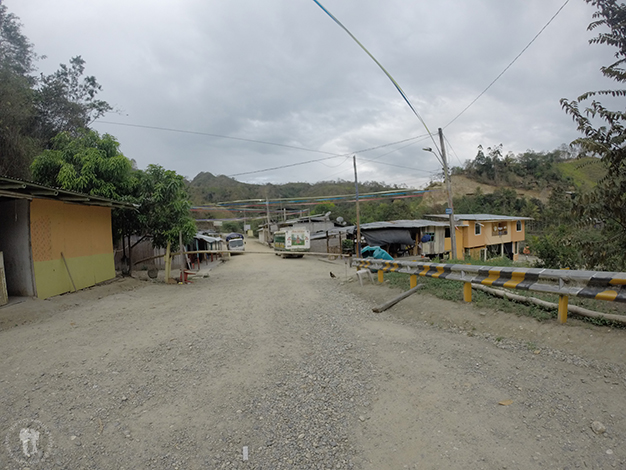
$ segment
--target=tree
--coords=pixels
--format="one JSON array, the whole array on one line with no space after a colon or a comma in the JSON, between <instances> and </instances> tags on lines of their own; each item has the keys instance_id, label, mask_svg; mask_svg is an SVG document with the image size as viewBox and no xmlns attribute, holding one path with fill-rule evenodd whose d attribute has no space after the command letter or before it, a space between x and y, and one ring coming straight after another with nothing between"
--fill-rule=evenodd
<instances>
[{"instance_id":1,"label":"tree","mask_svg":"<svg viewBox=\"0 0 626 470\"><path fill-rule=\"evenodd\" d=\"M29 169L34 156L52 145L51 139L61 132L70 132L73 136L105 113L113 109L104 101L96 99L97 93L102 89L93 76L83 77L86 62L79 56L72 58L69 65L61 64L59 70L50 75L35 76L35 62L40 58L34 51L34 47L21 31L22 26L16 16L8 11L6 6L0 2L0 173L26 179L30 177Z\"/></svg>"},{"instance_id":2,"label":"tree","mask_svg":"<svg viewBox=\"0 0 626 470\"><path fill-rule=\"evenodd\" d=\"M17 17L7 11L7 7L0 3L0 174L5 174L23 178L28 178L28 169L33 156L37 151L36 142L27 133L32 126L35 113L33 87L36 81L29 75L35 69L33 64L37 57L33 50L33 46L21 32L21 25Z\"/></svg>"},{"instance_id":3,"label":"tree","mask_svg":"<svg viewBox=\"0 0 626 470\"><path fill-rule=\"evenodd\" d=\"M623 256L614 256L614 252L623 254L626 249L626 111L609 109L600 102L599 98L606 97L612 100L626 97L625 88L585 92L575 100L561 99L561 106L573 119L583 136L574 142L582 147L583 154L599 156L606 167L607 174L594 189L577 197L574 210L581 216L586 217L591 226L602 221L603 249L605 256L594 256L594 266L608 269L625 270L626 260ZM609 65L601 67L601 74L621 84L626 81L626 5L615 0L584 0L598 8L587 30L593 31L600 28L605 30L590 40L590 44L600 44L614 47L616 60ZM582 103L587 103L585 108L581 110Z\"/></svg>"},{"instance_id":4,"label":"tree","mask_svg":"<svg viewBox=\"0 0 626 470\"><path fill-rule=\"evenodd\" d=\"M196 232L196 224L190 213L191 205L186 190L185 179L172 170L166 170L158 165L149 165L145 171L138 174L137 201L139 205L138 220L140 226L136 227L151 235L154 247L166 247L169 243L178 244L179 233L182 232L184 242L191 240Z\"/></svg>"},{"instance_id":5,"label":"tree","mask_svg":"<svg viewBox=\"0 0 626 470\"><path fill-rule=\"evenodd\" d=\"M61 133L54 138L52 149L46 150L34 160L31 170L36 182L60 188L137 204L138 208L136 212L125 210L115 210L113 218L114 236L137 234L151 236L155 247L165 247L168 242L178 242L180 230L186 242L195 235L195 223L190 214L190 204L186 189L186 183L182 176L156 165L151 165L144 171L134 169L132 161L125 157L119 150L119 144L114 137L108 134L101 136L94 130L79 129L74 137L68 132Z\"/></svg>"},{"instance_id":6,"label":"tree","mask_svg":"<svg viewBox=\"0 0 626 470\"><path fill-rule=\"evenodd\" d=\"M52 139L52 147L36 157L31 167L32 174L35 181L51 186L97 196L118 199L131 193L131 178L132 162L120 152L118 143L112 135L105 134L101 137L97 131L86 129L78 129L74 137L68 132L62 132Z\"/></svg>"},{"instance_id":7,"label":"tree","mask_svg":"<svg viewBox=\"0 0 626 470\"><path fill-rule=\"evenodd\" d=\"M70 59L70 65L61 64L59 70L47 76L42 74L36 100L38 131L44 139L49 139L61 132L76 133L81 129L89 126L92 122L113 109L106 101L96 99L97 93L102 89L94 76L83 77L86 62L79 55Z\"/></svg>"}]
</instances>

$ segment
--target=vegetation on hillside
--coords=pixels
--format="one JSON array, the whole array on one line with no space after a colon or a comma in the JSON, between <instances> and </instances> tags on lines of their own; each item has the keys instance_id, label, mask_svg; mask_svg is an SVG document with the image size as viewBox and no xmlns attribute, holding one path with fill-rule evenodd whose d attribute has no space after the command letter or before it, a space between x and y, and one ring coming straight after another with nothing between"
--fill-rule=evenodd
<instances>
[{"instance_id":1,"label":"vegetation on hillside","mask_svg":"<svg viewBox=\"0 0 626 470\"><path fill-rule=\"evenodd\" d=\"M572 154L565 149L561 149L550 152L540 152L528 151L517 156L511 153L504 154L502 144L486 148L479 146L477 156L466 164L462 172L466 176L480 182L497 186L506 186L519 189L541 189L572 185L573 181L562 172L558 164L572 158Z\"/></svg>"},{"instance_id":2,"label":"vegetation on hillside","mask_svg":"<svg viewBox=\"0 0 626 470\"><path fill-rule=\"evenodd\" d=\"M201 205L229 201L253 199L272 199L313 197L330 195L353 194L355 190L355 183L343 180L331 181L323 181L311 184L302 182L279 184L270 184L260 185L244 183L223 175L216 176L209 172L200 172L189 184L189 191L194 205ZM389 185L377 182L361 182L358 189L362 193L399 189L397 185Z\"/></svg>"},{"instance_id":3,"label":"vegetation on hillside","mask_svg":"<svg viewBox=\"0 0 626 470\"><path fill-rule=\"evenodd\" d=\"M40 58L34 51L34 46L22 32L19 19L7 9L6 5L0 3L0 174L30 179L30 165L36 155L53 145L53 138L62 131L73 135L113 108L106 102L96 98L101 88L94 76L85 76L85 61L79 56L71 58L68 64L61 64L58 70L50 75L36 74L35 62Z\"/></svg>"},{"instance_id":4,"label":"vegetation on hillside","mask_svg":"<svg viewBox=\"0 0 626 470\"><path fill-rule=\"evenodd\" d=\"M184 179L174 172L151 164L146 171L136 170L133 162L120 152L119 144L113 136L106 134L102 136L88 126L96 119L113 109L108 103L96 98L101 88L94 76L85 76L85 61L79 56L70 59L69 64L61 64L58 70L50 75L36 74L35 62L39 59L27 37L22 33L19 19L0 2L0 174L34 181L54 187L135 203L138 210L115 210L113 216L114 236L137 234L151 236L154 246L164 246L169 242L177 242L181 231L186 240L195 234L195 225L190 213L190 206Z\"/></svg>"}]
</instances>

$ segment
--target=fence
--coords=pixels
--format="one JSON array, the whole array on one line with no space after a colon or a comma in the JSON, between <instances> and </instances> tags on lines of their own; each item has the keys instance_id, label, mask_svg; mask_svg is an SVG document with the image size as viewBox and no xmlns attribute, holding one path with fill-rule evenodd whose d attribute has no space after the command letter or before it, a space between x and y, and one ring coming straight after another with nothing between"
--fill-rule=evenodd
<instances>
[{"instance_id":1,"label":"fence","mask_svg":"<svg viewBox=\"0 0 626 470\"><path fill-rule=\"evenodd\" d=\"M569 296L626 303L626 272L602 272L594 271L499 267L453 264L428 263L413 261L387 261L368 258L354 258L350 264L359 269L368 269L377 270L379 281L383 282L383 272L397 272L411 275L411 289L417 285L417 276L429 277L464 282L464 300L471 303L472 284L477 284L555 294L559 295L558 318L561 323L567 322L568 300Z\"/></svg>"}]
</instances>

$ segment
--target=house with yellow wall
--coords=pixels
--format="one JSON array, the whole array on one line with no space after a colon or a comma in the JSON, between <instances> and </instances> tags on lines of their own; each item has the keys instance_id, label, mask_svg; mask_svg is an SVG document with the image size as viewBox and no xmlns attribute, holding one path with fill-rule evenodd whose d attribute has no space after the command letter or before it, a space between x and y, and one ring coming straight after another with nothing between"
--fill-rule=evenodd
<instances>
[{"instance_id":1,"label":"house with yellow wall","mask_svg":"<svg viewBox=\"0 0 626 470\"><path fill-rule=\"evenodd\" d=\"M0 176L0 251L3 255L5 283L9 296L35 296L41 299L88 287L115 277L111 221L111 212L114 207L128 209L134 208L131 204L49 187L26 181Z\"/></svg>"},{"instance_id":2,"label":"house with yellow wall","mask_svg":"<svg viewBox=\"0 0 626 470\"><path fill-rule=\"evenodd\" d=\"M524 217L486 214L455 214L457 259L471 258L484 260L495 257L506 256L513 260L517 260L522 244L525 240L525 223L533 218ZM450 251L451 244L450 238L446 238L446 250ZM450 215L431 215L435 218L448 219Z\"/></svg>"}]
</instances>

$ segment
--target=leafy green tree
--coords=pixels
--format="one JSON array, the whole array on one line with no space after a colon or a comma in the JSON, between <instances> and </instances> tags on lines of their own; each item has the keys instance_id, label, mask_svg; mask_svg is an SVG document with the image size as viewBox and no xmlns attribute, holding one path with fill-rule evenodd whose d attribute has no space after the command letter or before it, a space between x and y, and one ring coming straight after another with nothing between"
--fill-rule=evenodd
<instances>
[{"instance_id":1,"label":"leafy green tree","mask_svg":"<svg viewBox=\"0 0 626 470\"><path fill-rule=\"evenodd\" d=\"M76 130L76 135L72 136L69 132L62 132L52 139L52 148L44 152L35 158L31 168L33 178L40 183L60 188L114 199L118 199L131 192L131 178L132 162L119 151L119 144L114 137L108 134L101 136L96 131L87 129Z\"/></svg>"},{"instance_id":2,"label":"leafy green tree","mask_svg":"<svg viewBox=\"0 0 626 470\"><path fill-rule=\"evenodd\" d=\"M561 99L561 106L573 119L583 136L574 142L582 147L583 154L599 156L606 167L607 173L592 190L579 196L575 202L575 210L578 215L587 218L590 229L595 225L601 225L602 240L599 245L604 249L595 248L592 258L594 266L607 269L622 270L626 269L626 258L622 255L626 250L626 113L623 109L610 109L600 102L600 98L608 98L611 103L615 103L615 99L626 97L626 90L622 88L586 92L574 100ZM614 48L615 62L601 68L601 73L619 84L626 82L626 5L616 0L584 0L597 8L588 29L589 31L601 30L595 38L591 38L590 43L610 46ZM619 252L620 256L615 258L614 254Z\"/></svg>"},{"instance_id":3,"label":"leafy green tree","mask_svg":"<svg viewBox=\"0 0 626 470\"><path fill-rule=\"evenodd\" d=\"M28 169L33 156L37 151L36 140L27 134L32 127L35 110L33 103L35 79L29 75L34 71L34 61L38 58L33 50L33 46L21 32L21 24L16 16L8 12L7 7L0 3L0 174L5 174L23 178L28 178Z\"/></svg>"},{"instance_id":4,"label":"leafy green tree","mask_svg":"<svg viewBox=\"0 0 626 470\"><path fill-rule=\"evenodd\" d=\"M195 233L195 223L190 214L191 207L184 178L173 171L167 170L157 165L151 165L144 171L133 169L133 163L120 152L118 143L113 136L107 134L100 136L95 130L79 129L74 137L68 132L59 133L53 140L53 148L45 151L35 159L32 165L32 173L35 180L43 184L97 196L135 203L138 207L137 211L125 210L115 210L113 220L114 232L116 236L133 234L150 235L155 247L165 247L168 241L177 244L181 230L186 241L190 240Z\"/></svg>"},{"instance_id":5,"label":"leafy green tree","mask_svg":"<svg viewBox=\"0 0 626 470\"><path fill-rule=\"evenodd\" d=\"M79 56L71 58L69 66L62 64L59 70L50 75L35 76L35 63L40 57L35 54L34 47L21 31L22 26L16 16L8 11L7 7L0 2L0 173L27 179L30 177L29 169L34 157L44 149L52 146L51 139L61 132L69 132L75 135L94 120L112 109L106 102L95 98L101 87L93 76L83 77L86 62Z\"/></svg>"},{"instance_id":6,"label":"leafy green tree","mask_svg":"<svg viewBox=\"0 0 626 470\"><path fill-rule=\"evenodd\" d=\"M87 76L83 77L85 69L85 61L79 56L71 58L69 66L62 63L57 71L47 76L42 74L36 100L38 131L44 139L49 139L61 132L69 132L74 134L84 128L88 127L92 122L113 109L107 102L96 98L97 93L102 89L94 76Z\"/></svg>"},{"instance_id":7,"label":"leafy green tree","mask_svg":"<svg viewBox=\"0 0 626 470\"><path fill-rule=\"evenodd\" d=\"M182 232L184 242L190 241L196 232L195 222L190 213L191 204L187 192L184 178L171 170L167 170L158 165L149 165L145 171L138 173L139 179L137 187L138 218L139 228L151 235L154 247L166 247L169 242L177 246L179 238L179 233Z\"/></svg>"},{"instance_id":8,"label":"leafy green tree","mask_svg":"<svg viewBox=\"0 0 626 470\"><path fill-rule=\"evenodd\" d=\"M227 221L223 223L221 232L224 233L233 233L231 232L239 233L243 233L243 222L231 221Z\"/></svg>"}]
</instances>

